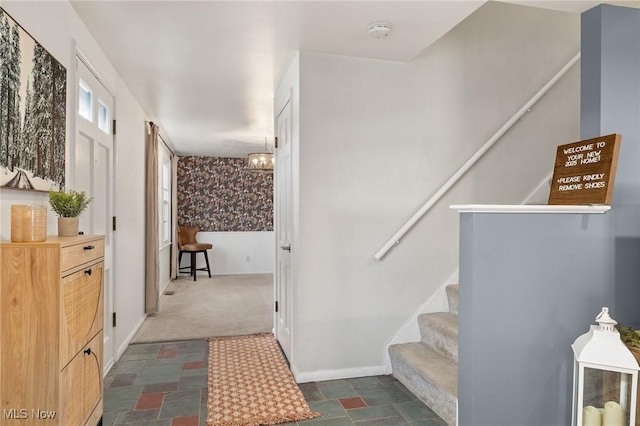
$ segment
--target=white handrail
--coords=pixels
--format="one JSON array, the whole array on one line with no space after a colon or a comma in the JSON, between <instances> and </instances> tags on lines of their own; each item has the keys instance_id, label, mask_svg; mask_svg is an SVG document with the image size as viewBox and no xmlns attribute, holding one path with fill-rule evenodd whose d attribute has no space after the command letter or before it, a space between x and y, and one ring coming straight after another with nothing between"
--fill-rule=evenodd
<instances>
[{"instance_id":1,"label":"white handrail","mask_svg":"<svg viewBox=\"0 0 640 426\"><path fill-rule=\"evenodd\" d=\"M431 196L409 220L373 255L376 260L381 260L389 251L392 248L399 243L401 239L448 191L502 136L525 114L529 111L531 107L547 93L580 59L582 53L579 53L567 64L546 84L504 125L472 156Z\"/></svg>"}]
</instances>

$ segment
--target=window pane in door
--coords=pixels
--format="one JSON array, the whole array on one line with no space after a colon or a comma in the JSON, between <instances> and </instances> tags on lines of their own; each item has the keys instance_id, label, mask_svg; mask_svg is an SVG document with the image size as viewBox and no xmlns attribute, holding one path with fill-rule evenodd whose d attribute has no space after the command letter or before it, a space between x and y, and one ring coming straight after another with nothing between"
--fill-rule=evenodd
<instances>
[{"instance_id":1,"label":"window pane in door","mask_svg":"<svg viewBox=\"0 0 640 426\"><path fill-rule=\"evenodd\" d=\"M80 116L92 122L93 122L93 94L86 84L80 79L79 86L79 108L78 112Z\"/></svg>"},{"instance_id":2,"label":"window pane in door","mask_svg":"<svg viewBox=\"0 0 640 426\"><path fill-rule=\"evenodd\" d=\"M107 106L100 100L98 102L98 128L105 133L109 135L109 110Z\"/></svg>"},{"instance_id":3,"label":"window pane in door","mask_svg":"<svg viewBox=\"0 0 640 426\"><path fill-rule=\"evenodd\" d=\"M169 204L164 202L163 207L163 219L162 238L163 242L168 242L170 238L169 231L169 224L170 224L168 219L170 214L169 209Z\"/></svg>"},{"instance_id":4,"label":"window pane in door","mask_svg":"<svg viewBox=\"0 0 640 426\"><path fill-rule=\"evenodd\" d=\"M170 233L170 172L170 164L164 160L162 163L162 190L161 194L162 200L161 199L162 205L161 217L162 223L161 234L162 242L166 244L170 242L171 238Z\"/></svg>"}]
</instances>

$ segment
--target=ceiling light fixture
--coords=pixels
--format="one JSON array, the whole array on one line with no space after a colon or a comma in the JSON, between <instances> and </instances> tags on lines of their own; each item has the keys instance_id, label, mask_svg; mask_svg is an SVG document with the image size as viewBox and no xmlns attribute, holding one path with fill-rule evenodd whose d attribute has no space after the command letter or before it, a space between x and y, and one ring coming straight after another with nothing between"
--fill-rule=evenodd
<instances>
[{"instance_id":1,"label":"ceiling light fixture","mask_svg":"<svg viewBox=\"0 0 640 426\"><path fill-rule=\"evenodd\" d=\"M275 160L274 154L268 151L267 143L267 139L265 136L265 143L263 152L256 153L252 153L248 155L248 170L253 172L264 173L273 173L274 166Z\"/></svg>"},{"instance_id":2,"label":"ceiling light fixture","mask_svg":"<svg viewBox=\"0 0 640 426\"><path fill-rule=\"evenodd\" d=\"M375 22L368 25L368 32L371 37L379 39L384 38L389 36L391 32L391 27L389 23L383 22Z\"/></svg>"}]
</instances>

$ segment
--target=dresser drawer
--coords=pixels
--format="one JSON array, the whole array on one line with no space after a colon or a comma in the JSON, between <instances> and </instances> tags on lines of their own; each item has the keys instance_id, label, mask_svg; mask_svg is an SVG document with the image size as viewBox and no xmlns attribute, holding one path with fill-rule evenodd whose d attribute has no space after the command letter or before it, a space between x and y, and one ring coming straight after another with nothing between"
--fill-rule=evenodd
<instances>
[{"instance_id":1,"label":"dresser drawer","mask_svg":"<svg viewBox=\"0 0 640 426\"><path fill-rule=\"evenodd\" d=\"M67 246L62 248L61 259L61 269L63 272L80 265L102 258L104 255L104 245L102 239L92 240L79 244Z\"/></svg>"},{"instance_id":2,"label":"dresser drawer","mask_svg":"<svg viewBox=\"0 0 640 426\"><path fill-rule=\"evenodd\" d=\"M84 425L91 416L103 413L95 413L95 409L100 405L102 398L102 345L103 333L98 333L72 360L61 373L62 379L62 410L61 417L63 426L79 426Z\"/></svg>"},{"instance_id":3,"label":"dresser drawer","mask_svg":"<svg viewBox=\"0 0 640 426\"><path fill-rule=\"evenodd\" d=\"M60 310L61 316L60 320L61 366L66 365L75 355L84 346L103 328L103 262L92 264L80 270L63 278L60 295Z\"/></svg>"}]
</instances>

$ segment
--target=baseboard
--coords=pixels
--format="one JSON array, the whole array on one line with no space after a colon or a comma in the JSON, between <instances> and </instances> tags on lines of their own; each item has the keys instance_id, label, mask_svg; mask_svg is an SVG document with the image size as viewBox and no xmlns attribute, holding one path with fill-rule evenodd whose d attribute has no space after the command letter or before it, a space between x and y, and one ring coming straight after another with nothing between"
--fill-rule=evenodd
<instances>
[{"instance_id":1,"label":"baseboard","mask_svg":"<svg viewBox=\"0 0 640 426\"><path fill-rule=\"evenodd\" d=\"M115 363L115 360L112 358L103 369L103 378L106 377L106 376Z\"/></svg>"},{"instance_id":2,"label":"baseboard","mask_svg":"<svg viewBox=\"0 0 640 426\"><path fill-rule=\"evenodd\" d=\"M292 372L297 383L303 383L351 378L384 375L386 374L386 369L384 365L378 366L361 367L336 370L323 370L308 372L299 372L293 364L291 367Z\"/></svg>"},{"instance_id":3,"label":"baseboard","mask_svg":"<svg viewBox=\"0 0 640 426\"><path fill-rule=\"evenodd\" d=\"M160 282L161 286L159 289L159 294L163 294L167 289L174 279L175 278L171 278L165 283L161 283Z\"/></svg>"},{"instance_id":4,"label":"baseboard","mask_svg":"<svg viewBox=\"0 0 640 426\"><path fill-rule=\"evenodd\" d=\"M265 275L269 274L274 275L273 271L259 272L261 271L239 272L217 272L212 270L211 273L212 277L230 276L251 275ZM186 273L182 273L177 277L172 279L172 282L176 280L180 280L189 279L193 280L193 277ZM197 277L199 279L208 278L206 271L204 272L200 271Z\"/></svg>"},{"instance_id":5,"label":"baseboard","mask_svg":"<svg viewBox=\"0 0 640 426\"><path fill-rule=\"evenodd\" d=\"M274 274L273 270L269 271L257 271L223 272L217 271L211 270L212 277L216 276L220 276L233 275L231 276L240 275L255 275ZM172 281L177 279L184 278L188 278L191 276L186 273L182 273L177 277L172 279ZM198 278L207 277L206 272L199 271Z\"/></svg>"},{"instance_id":6,"label":"baseboard","mask_svg":"<svg viewBox=\"0 0 640 426\"><path fill-rule=\"evenodd\" d=\"M125 339L118 349L115 355L115 361L117 361L127 348L135 335L140 328L147 317L147 314L144 314L143 316L136 325L131 332Z\"/></svg>"}]
</instances>

